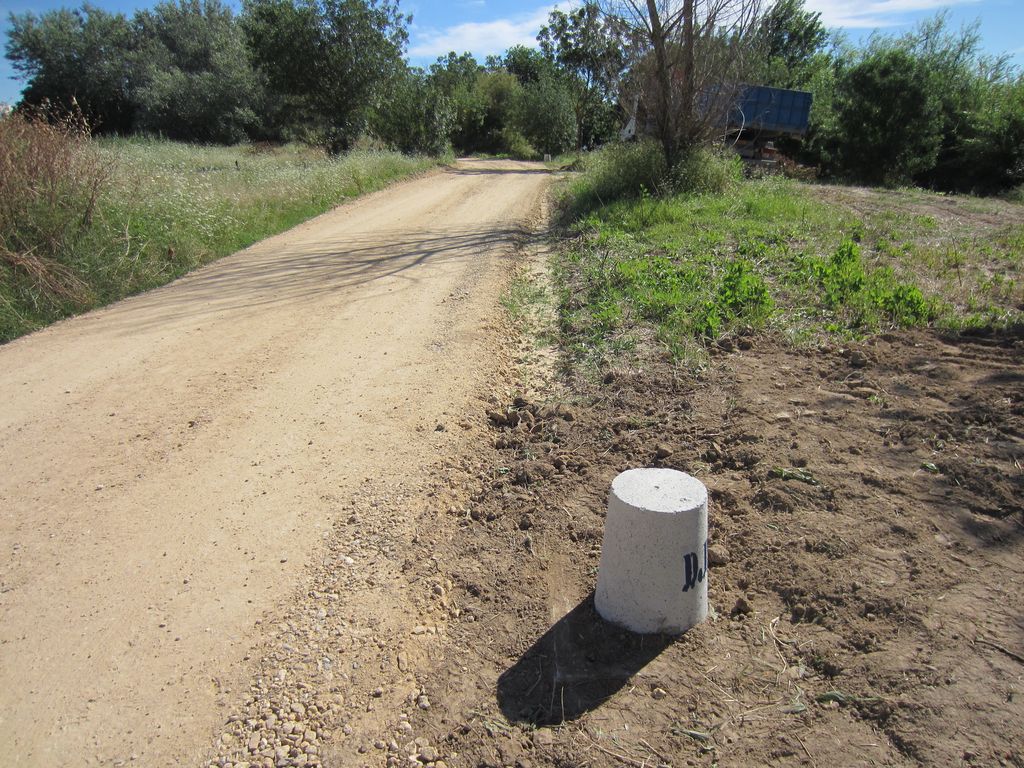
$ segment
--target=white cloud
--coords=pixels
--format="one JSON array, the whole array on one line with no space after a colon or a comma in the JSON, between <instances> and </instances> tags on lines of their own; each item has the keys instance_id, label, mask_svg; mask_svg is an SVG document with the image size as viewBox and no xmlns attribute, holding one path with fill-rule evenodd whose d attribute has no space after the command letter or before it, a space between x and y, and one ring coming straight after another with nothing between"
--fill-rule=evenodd
<instances>
[{"instance_id":1,"label":"white cloud","mask_svg":"<svg viewBox=\"0 0 1024 768\"><path fill-rule=\"evenodd\" d=\"M547 22L549 13L555 9L572 7L573 0L565 0L519 15L482 22L465 22L442 29L430 28L417 29L415 23L411 29L412 39L408 54L412 60L429 60L453 51L457 53L470 52L480 59L488 55L501 53L515 45L535 46L537 33ZM859 28L870 29L900 25L908 22L907 14L938 10L944 7L977 3L982 0L806 0L806 9L822 13L822 22L829 27ZM462 0L463 7L484 5L484 0Z\"/></svg>"},{"instance_id":2,"label":"white cloud","mask_svg":"<svg viewBox=\"0 0 1024 768\"><path fill-rule=\"evenodd\" d=\"M444 55L451 51L462 53L468 51L478 58L501 53L514 45L536 46L536 36L541 27L546 25L550 11L568 4L560 3L539 8L530 13L484 22L466 22L440 30L435 29L413 30L413 37L408 54L412 59L426 59Z\"/></svg>"},{"instance_id":3,"label":"white cloud","mask_svg":"<svg viewBox=\"0 0 1024 768\"><path fill-rule=\"evenodd\" d=\"M926 11L936 11L944 7L975 3L980 0L867 0L807 0L805 7L809 10L821 13L823 23L829 27L862 28L874 28L898 25L908 22L905 14Z\"/></svg>"}]
</instances>

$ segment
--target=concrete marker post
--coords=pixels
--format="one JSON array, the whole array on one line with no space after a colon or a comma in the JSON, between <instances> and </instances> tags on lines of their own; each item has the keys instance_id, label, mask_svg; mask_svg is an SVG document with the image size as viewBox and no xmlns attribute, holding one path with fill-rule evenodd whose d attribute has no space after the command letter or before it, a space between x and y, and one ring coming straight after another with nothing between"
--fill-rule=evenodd
<instances>
[{"instance_id":1,"label":"concrete marker post","mask_svg":"<svg viewBox=\"0 0 1024 768\"><path fill-rule=\"evenodd\" d=\"M629 470L618 475L611 485L594 606L604 619L638 633L681 634L704 620L708 614L707 491L703 483L689 475L672 469L646 468Z\"/></svg>"}]
</instances>

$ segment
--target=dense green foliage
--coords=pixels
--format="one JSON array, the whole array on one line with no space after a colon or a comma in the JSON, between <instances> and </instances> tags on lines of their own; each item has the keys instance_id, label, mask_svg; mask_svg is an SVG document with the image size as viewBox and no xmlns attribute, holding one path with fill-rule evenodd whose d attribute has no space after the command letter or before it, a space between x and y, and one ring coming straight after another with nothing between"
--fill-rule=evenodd
<instances>
[{"instance_id":1,"label":"dense green foliage","mask_svg":"<svg viewBox=\"0 0 1024 768\"><path fill-rule=\"evenodd\" d=\"M138 82L133 94L136 105L137 128L176 139L234 143L244 140L256 127L261 92L259 80L249 64L245 40L229 9L217 0L188 0L180 4L160 3L151 11L141 11L134 18L139 37Z\"/></svg>"},{"instance_id":2,"label":"dense green foliage","mask_svg":"<svg viewBox=\"0 0 1024 768\"><path fill-rule=\"evenodd\" d=\"M30 105L52 104L55 109L70 113L77 105L92 125L109 132L125 132L134 124L134 103L130 92L135 80L137 37L135 29L122 14L112 14L85 3L80 10L61 9L38 15L31 13L10 16L6 55L16 70L28 80L23 102Z\"/></svg>"},{"instance_id":3,"label":"dense green foliage","mask_svg":"<svg viewBox=\"0 0 1024 768\"><path fill-rule=\"evenodd\" d=\"M762 71L758 73L760 81L781 87L792 88L806 85L818 67L827 62L821 55L829 40L829 34L820 19L820 14L805 10L803 0L778 0L765 14L761 21L760 36L764 63Z\"/></svg>"},{"instance_id":4,"label":"dense green foliage","mask_svg":"<svg viewBox=\"0 0 1024 768\"><path fill-rule=\"evenodd\" d=\"M493 152L533 157L606 141L618 128L614 84L623 64L614 27L602 22L591 5L571 14L552 13L550 27L542 30L544 52L519 46L481 65L469 54L448 54L423 73L404 62L409 20L392 0L246 0L239 17L221 0L161 0L150 10L140 10L130 18L84 5L79 9L12 15L6 55L28 82L23 105L45 107L47 115L80 110L97 134L151 133L190 141L232 143L246 139L303 140L341 152L366 133L401 150L442 154L452 147L461 152Z\"/></svg>"},{"instance_id":5,"label":"dense green foliage","mask_svg":"<svg viewBox=\"0 0 1024 768\"><path fill-rule=\"evenodd\" d=\"M460 56L452 52L429 67L429 83L451 101L455 114L450 139L456 151L504 153L526 158L604 143L616 133L620 116L615 103L615 84L625 62L620 48L621 38L612 24L602 21L595 5L587 5L569 15L554 10L550 17L550 25L540 31L541 51L515 45L502 56L489 57L482 66L468 53Z\"/></svg>"},{"instance_id":6,"label":"dense green foliage","mask_svg":"<svg viewBox=\"0 0 1024 768\"><path fill-rule=\"evenodd\" d=\"M570 96L565 85L554 79L542 79L522 87L515 108L514 123L530 144L542 153L560 154L576 147L578 135L576 119L570 103Z\"/></svg>"},{"instance_id":7,"label":"dense green foliage","mask_svg":"<svg viewBox=\"0 0 1024 768\"><path fill-rule=\"evenodd\" d=\"M247 0L243 24L255 62L277 92L298 99L323 125L328 146L335 151L349 148L367 127L372 109L406 68L402 57L407 39L407 20L389 0Z\"/></svg>"},{"instance_id":8,"label":"dense green foliage","mask_svg":"<svg viewBox=\"0 0 1024 768\"><path fill-rule=\"evenodd\" d=\"M376 110L371 121L372 132L387 143L403 152L440 156L448 150L451 130L455 115L454 107L449 99L435 87L421 72L409 72L400 76L393 85L388 97Z\"/></svg>"},{"instance_id":9,"label":"dense green foliage","mask_svg":"<svg viewBox=\"0 0 1024 768\"><path fill-rule=\"evenodd\" d=\"M585 4L568 14L555 10L550 15L548 25L539 30L538 39L543 53L560 71L576 122L576 136L579 147L592 147L602 144L616 135L622 116L617 104L617 89L628 59L627 51L630 44L626 29L611 16L603 14L595 4Z\"/></svg>"},{"instance_id":10,"label":"dense green foliage","mask_svg":"<svg viewBox=\"0 0 1024 768\"><path fill-rule=\"evenodd\" d=\"M934 167L941 139L940 104L929 84L929 73L923 64L903 50L888 50L872 55L845 73L838 86L835 107L842 138L837 147L836 165L856 178L875 184L905 183Z\"/></svg>"},{"instance_id":11,"label":"dense green foliage","mask_svg":"<svg viewBox=\"0 0 1024 768\"><path fill-rule=\"evenodd\" d=\"M532 157L534 151L522 136L512 128L513 116L521 95L522 87L518 79L503 68L500 60L489 67L481 66L469 53L458 56L451 53L446 57L442 57L429 68L428 83L435 91L448 99L453 108L453 121L449 135L452 144L457 151L465 153L512 153L515 148L525 157Z\"/></svg>"},{"instance_id":12,"label":"dense green foliage","mask_svg":"<svg viewBox=\"0 0 1024 768\"><path fill-rule=\"evenodd\" d=\"M787 146L799 159L818 168L823 175L865 183L914 184L941 190L983 193L1006 191L1024 182L1024 109L1024 77L1002 58L983 55L977 24L955 31L949 29L946 14L940 14L899 37L875 35L862 50L839 45L828 51L821 37L815 37L817 50L803 48L803 59L788 67L771 66L763 73L766 83L809 90L814 94L810 133L801 146ZM789 19L794 35L811 20L805 13ZM801 0L786 0L798 6Z\"/></svg>"}]
</instances>

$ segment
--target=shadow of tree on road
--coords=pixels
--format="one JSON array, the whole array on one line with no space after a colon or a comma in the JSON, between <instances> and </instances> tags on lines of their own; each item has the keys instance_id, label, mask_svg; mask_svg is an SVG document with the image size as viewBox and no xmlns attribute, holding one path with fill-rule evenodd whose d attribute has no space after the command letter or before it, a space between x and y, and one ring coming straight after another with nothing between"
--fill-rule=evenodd
<instances>
[{"instance_id":1,"label":"shadow of tree on road","mask_svg":"<svg viewBox=\"0 0 1024 768\"><path fill-rule=\"evenodd\" d=\"M149 294L158 300L139 305L128 304L118 308L125 328L137 329L155 326L186 317L198 319L205 315L241 310L257 310L338 292L350 287L399 276L405 283L401 288L416 286L419 281L418 270L432 266L471 260L484 253L529 238L529 232L521 227L505 226L458 229L430 230L412 234L407 231L378 231L358 237L347 234L314 245L299 243L276 249L265 245L218 262ZM387 290L397 289L392 283Z\"/></svg>"}]
</instances>

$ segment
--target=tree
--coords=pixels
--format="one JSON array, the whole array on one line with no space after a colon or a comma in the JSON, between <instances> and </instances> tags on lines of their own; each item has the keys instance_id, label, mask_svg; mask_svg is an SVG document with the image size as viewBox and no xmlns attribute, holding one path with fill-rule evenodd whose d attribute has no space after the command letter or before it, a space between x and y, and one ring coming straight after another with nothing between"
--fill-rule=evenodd
<instances>
[{"instance_id":1,"label":"tree","mask_svg":"<svg viewBox=\"0 0 1024 768\"><path fill-rule=\"evenodd\" d=\"M756 60L762 5L761 0L603 0L602 10L624 26L638 42L624 96L650 118L669 167L675 167L688 151L716 134L724 132L728 113L735 106L744 81Z\"/></svg>"},{"instance_id":2,"label":"tree","mask_svg":"<svg viewBox=\"0 0 1024 768\"><path fill-rule=\"evenodd\" d=\"M458 55L453 51L444 56L440 57L429 68L429 77L433 86L450 95L459 89L471 90L474 86L478 75L483 69L469 52Z\"/></svg>"},{"instance_id":3,"label":"tree","mask_svg":"<svg viewBox=\"0 0 1024 768\"><path fill-rule=\"evenodd\" d=\"M523 86L527 85L555 75L553 63L540 52L534 49L520 45L516 45L508 49L500 61L505 70L516 77Z\"/></svg>"},{"instance_id":4,"label":"tree","mask_svg":"<svg viewBox=\"0 0 1024 768\"><path fill-rule=\"evenodd\" d=\"M560 154L577 146L576 117L572 108L572 98L563 82L553 77L545 77L522 88L515 111L515 125L534 148L542 153Z\"/></svg>"},{"instance_id":5,"label":"tree","mask_svg":"<svg viewBox=\"0 0 1024 768\"><path fill-rule=\"evenodd\" d=\"M537 37L544 55L556 64L564 77L567 89L571 95L576 124L577 141L582 146L589 146L606 141L614 133L618 112L615 102L620 77L626 66L630 41L625 27L612 17L603 16L595 3L589 2L567 14L557 10L551 12L547 25L541 29Z\"/></svg>"},{"instance_id":6,"label":"tree","mask_svg":"<svg viewBox=\"0 0 1024 768\"><path fill-rule=\"evenodd\" d=\"M874 35L862 50L840 45L833 54L818 53L812 59L808 88L814 92L810 132L800 148L803 161L818 165L825 175L836 175L871 183L912 183L949 191L995 192L1024 182L1024 85L1006 56L989 56L983 53L977 23L950 30L947 13L940 13L900 36ZM816 67L816 60L825 55L832 61L829 67Z\"/></svg>"},{"instance_id":7,"label":"tree","mask_svg":"<svg viewBox=\"0 0 1024 768\"><path fill-rule=\"evenodd\" d=\"M627 64L628 48L631 44L627 27L616 17L602 15L600 8L595 2L588 2L568 14L557 9L549 14L548 24L540 29L537 38L542 52L565 71L574 74L606 98L612 98L621 75Z\"/></svg>"},{"instance_id":8,"label":"tree","mask_svg":"<svg viewBox=\"0 0 1024 768\"><path fill-rule=\"evenodd\" d=\"M408 153L419 153L437 156L450 150L450 136L454 119L454 109L449 99L434 86L422 71L411 70L396 82L388 96L378 107L372 119L373 133L400 151Z\"/></svg>"},{"instance_id":9,"label":"tree","mask_svg":"<svg viewBox=\"0 0 1024 768\"><path fill-rule=\"evenodd\" d=\"M941 141L933 166L917 173L919 183L948 190L969 190L989 187L985 178L994 170L986 163L979 164L978 145L991 141L998 145L999 138L988 133L991 123L984 125L985 115L992 116L988 109L1005 83L1012 81L1013 73L1006 56L990 58L981 53L981 36L977 22L954 31L949 29L947 12L941 12L922 22L913 30L895 39L878 37L872 39L869 52L882 52L893 49L903 51L913 58L928 75L931 96L939 104Z\"/></svg>"},{"instance_id":10,"label":"tree","mask_svg":"<svg viewBox=\"0 0 1024 768\"><path fill-rule=\"evenodd\" d=\"M480 130L483 143L478 149L491 152L515 152L518 146L526 143L514 126L516 111L520 103L520 97L523 87L514 75L501 69L481 73L478 77L477 88L486 106Z\"/></svg>"},{"instance_id":11,"label":"tree","mask_svg":"<svg viewBox=\"0 0 1024 768\"><path fill-rule=\"evenodd\" d=\"M449 99L454 111L451 139L454 148L460 152L510 152L513 144L522 145L526 140L516 134L513 126L523 89L518 78L506 70L500 57L488 57L488 66L482 68L470 54L457 55L452 52L430 66L429 83L436 91ZM519 56L513 53L513 58L521 63L536 60L534 56Z\"/></svg>"},{"instance_id":12,"label":"tree","mask_svg":"<svg viewBox=\"0 0 1024 768\"><path fill-rule=\"evenodd\" d=\"M9 17L10 27L5 53L16 71L29 81L23 95L23 104L39 106L47 103L61 111L73 111L77 106L98 132L128 132L133 124L134 110L130 95L134 78L133 63L137 40L133 27L123 14L113 14L85 3L80 9L49 11L39 15L30 12Z\"/></svg>"},{"instance_id":13,"label":"tree","mask_svg":"<svg viewBox=\"0 0 1024 768\"><path fill-rule=\"evenodd\" d=\"M140 36L139 83L133 95L138 105L138 127L178 139L232 143L240 141L256 126L258 119L255 111L261 98L261 86L250 64L244 36L230 9L218 0L178 0L158 3L151 11L139 11L134 19Z\"/></svg>"},{"instance_id":14,"label":"tree","mask_svg":"<svg viewBox=\"0 0 1024 768\"><path fill-rule=\"evenodd\" d=\"M806 85L816 58L829 41L829 33L820 20L821 13L806 11L803 0L777 0L762 17L758 32L766 66L762 79L764 83L787 88L798 88Z\"/></svg>"},{"instance_id":15,"label":"tree","mask_svg":"<svg viewBox=\"0 0 1024 768\"><path fill-rule=\"evenodd\" d=\"M959 188L980 192L996 192L1024 183L1024 74L1012 79L1001 80L991 85L984 97L983 103L975 116L975 132L964 143L964 171Z\"/></svg>"},{"instance_id":16,"label":"tree","mask_svg":"<svg viewBox=\"0 0 1024 768\"><path fill-rule=\"evenodd\" d=\"M268 77L272 87L281 93L299 98L323 121L327 132L326 141L332 151L346 150L365 128L372 110L392 83L405 72L404 56L409 18L399 13L397 4L388 0L245 0L243 23L255 63Z\"/></svg>"},{"instance_id":17,"label":"tree","mask_svg":"<svg viewBox=\"0 0 1024 768\"><path fill-rule=\"evenodd\" d=\"M941 105L931 86L930 74L921 61L904 50L892 49L868 55L864 60L841 75L837 85L836 106L839 145L836 152L839 172L865 182L879 184L905 183L934 167L942 139Z\"/></svg>"},{"instance_id":18,"label":"tree","mask_svg":"<svg viewBox=\"0 0 1024 768\"><path fill-rule=\"evenodd\" d=\"M479 85L483 70L471 54L465 53L460 56L451 51L446 57L441 57L429 67L428 84L437 93L447 98L453 111L450 132L451 143L460 151L469 152L482 148L486 144L484 127L489 105Z\"/></svg>"}]
</instances>

